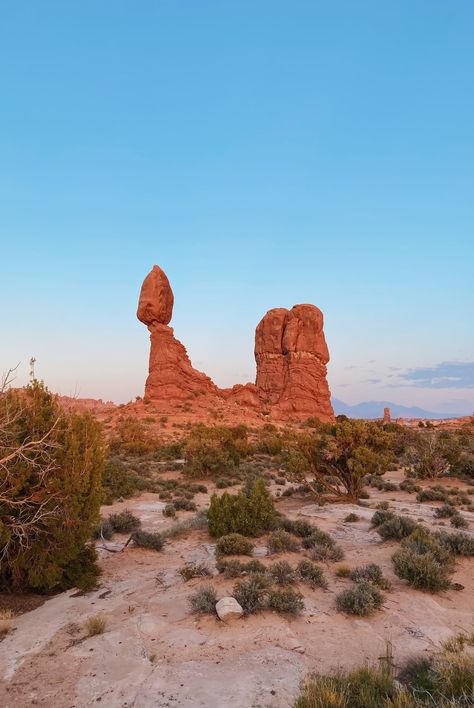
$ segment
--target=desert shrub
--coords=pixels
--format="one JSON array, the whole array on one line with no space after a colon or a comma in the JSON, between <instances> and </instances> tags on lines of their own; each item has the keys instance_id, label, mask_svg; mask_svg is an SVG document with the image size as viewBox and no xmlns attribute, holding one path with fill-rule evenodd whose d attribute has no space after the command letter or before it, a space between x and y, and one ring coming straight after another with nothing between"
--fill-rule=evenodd
<instances>
[{"instance_id":1,"label":"desert shrub","mask_svg":"<svg viewBox=\"0 0 474 708\"><path fill-rule=\"evenodd\" d=\"M446 502L449 498L447 491L441 488L430 487L426 489L422 490L417 494L416 499L418 502L433 501L442 501Z\"/></svg>"},{"instance_id":2,"label":"desert shrub","mask_svg":"<svg viewBox=\"0 0 474 708\"><path fill-rule=\"evenodd\" d=\"M392 559L396 575L405 580L413 587L431 592L436 592L447 589L450 585L449 577L453 568L453 560L452 555L436 536L419 528L403 541L401 547L393 554Z\"/></svg>"},{"instance_id":3,"label":"desert shrub","mask_svg":"<svg viewBox=\"0 0 474 708\"><path fill-rule=\"evenodd\" d=\"M383 508L378 508L376 512L372 515L371 523L372 527L377 527L381 525L387 521L395 518L396 516L393 512Z\"/></svg>"},{"instance_id":4,"label":"desert shrub","mask_svg":"<svg viewBox=\"0 0 474 708\"><path fill-rule=\"evenodd\" d=\"M327 675L313 674L303 683L302 691L293 708L425 708L429 706L444 708L451 708L474 705L474 658L462 649L456 652L444 651L411 658L402 667L395 682L390 662L392 656L382 657L379 669L368 666L355 669L348 673L340 672Z\"/></svg>"},{"instance_id":5,"label":"desert shrub","mask_svg":"<svg viewBox=\"0 0 474 708\"><path fill-rule=\"evenodd\" d=\"M420 526L409 517L394 515L393 517L388 519L383 523L377 527L377 531L383 540L389 540L391 539L400 540L408 536Z\"/></svg>"},{"instance_id":6,"label":"desert shrub","mask_svg":"<svg viewBox=\"0 0 474 708\"><path fill-rule=\"evenodd\" d=\"M281 589L274 589L269 592L268 601L268 608L278 613L295 615L300 613L304 608L303 596L291 587L286 587Z\"/></svg>"},{"instance_id":7,"label":"desert shrub","mask_svg":"<svg viewBox=\"0 0 474 708\"><path fill-rule=\"evenodd\" d=\"M303 546L306 548L311 550L311 559L317 561L338 561L344 559L344 553L342 548L337 544L334 541L330 535L314 527L312 535L303 539Z\"/></svg>"},{"instance_id":8,"label":"desert shrub","mask_svg":"<svg viewBox=\"0 0 474 708\"><path fill-rule=\"evenodd\" d=\"M351 570L350 566L349 566L345 564L341 564L335 569L335 573L337 577L345 578L349 578L351 575L352 570Z\"/></svg>"},{"instance_id":9,"label":"desert shrub","mask_svg":"<svg viewBox=\"0 0 474 708\"><path fill-rule=\"evenodd\" d=\"M346 590L337 595L336 600L337 609L348 614L353 614L363 616L367 616L371 614L382 606L384 599L383 595L378 588L371 583L366 581L357 582L354 587Z\"/></svg>"},{"instance_id":10,"label":"desert shrub","mask_svg":"<svg viewBox=\"0 0 474 708\"><path fill-rule=\"evenodd\" d=\"M405 491L411 494L412 493L421 491L421 487L418 485L414 483L412 479L406 478L401 482L399 486L400 490Z\"/></svg>"},{"instance_id":11,"label":"desert shrub","mask_svg":"<svg viewBox=\"0 0 474 708\"><path fill-rule=\"evenodd\" d=\"M263 479L257 479L250 487L247 494L241 492L236 495L231 495L225 492L219 497L213 494L208 513L208 523L210 535L219 536L231 533L240 533L248 536L252 536L270 528L273 522L275 512L272 498Z\"/></svg>"},{"instance_id":12,"label":"desert shrub","mask_svg":"<svg viewBox=\"0 0 474 708\"><path fill-rule=\"evenodd\" d=\"M132 533L132 540L137 547L158 551L162 550L164 543L164 539L161 533L155 532L150 532L140 529L138 529Z\"/></svg>"},{"instance_id":13,"label":"desert shrub","mask_svg":"<svg viewBox=\"0 0 474 708\"><path fill-rule=\"evenodd\" d=\"M456 651L445 650L428 656L416 657L407 661L402 667L398 678L412 693L416 697L420 696L420 702L414 705L426 705L422 698L429 695L431 705L442 706L470 706L474 704L474 660L473 656L465 652L463 647L459 647Z\"/></svg>"},{"instance_id":14,"label":"desert shrub","mask_svg":"<svg viewBox=\"0 0 474 708\"><path fill-rule=\"evenodd\" d=\"M191 612L198 614L215 614L215 608L217 601L215 589L209 584L198 589L195 594L191 595L188 600L190 606Z\"/></svg>"},{"instance_id":15,"label":"desert shrub","mask_svg":"<svg viewBox=\"0 0 474 708\"><path fill-rule=\"evenodd\" d=\"M253 573L264 574L268 571L265 565L258 560L254 559L244 563L236 559L227 559L219 558L216 564L216 567L219 572L224 574L224 577L229 578L233 578L238 577L244 574L249 574Z\"/></svg>"},{"instance_id":16,"label":"desert shrub","mask_svg":"<svg viewBox=\"0 0 474 708\"><path fill-rule=\"evenodd\" d=\"M355 513L351 512L344 518L344 522L351 523L352 523L356 522L360 520L360 516Z\"/></svg>"},{"instance_id":17,"label":"desert shrub","mask_svg":"<svg viewBox=\"0 0 474 708\"><path fill-rule=\"evenodd\" d=\"M298 481L307 484L308 471L314 475L314 481L309 483L313 492L319 495L326 494L333 496L345 496L354 501L360 499L366 474L379 475L384 473L391 461L392 455L390 434L386 433L379 424L356 420L348 420L335 425L322 427L317 433L300 435L297 439L297 452L306 462L293 472L287 468L287 477L292 481Z\"/></svg>"},{"instance_id":18,"label":"desert shrub","mask_svg":"<svg viewBox=\"0 0 474 708\"><path fill-rule=\"evenodd\" d=\"M98 635L103 634L107 625L107 619L102 615L98 614L87 619L85 626L86 626L87 636L91 637Z\"/></svg>"},{"instance_id":19,"label":"desert shrub","mask_svg":"<svg viewBox=\"0 0 474 708\"><path fill-rule=\"evenodd\" d=\"M42 383L35 380L24 389L0 391L0 589L33 589L41 592L63 587L65 582L73 576L80 583L79 565L84 563L84 579L98 573L93 549L86 551L86 545L99 518L99 506L102 495L101 480L104 464L104 447L100 426L89 413L79 414L65 412L54 397Z\"/></svg>"},{"instance_id":20,"label":"desert shrub","mask_svg":"<svg viewBox=\"0 0 474 708\"><path fill-rule=\"evenodd\" d=\"M460 528L464 528L464 529L469 527L469 525L466 519L458 512L457 512L451 516L450 522L451 526L458 529Z\"/></svg>"},{"instance_id":21,"label":"desert shrub","mask_svg":"<svg viewBox=\"0 0 474 708\"><path fill-rule=\"evenodd\" d=\"M381 510L387 510L391 507L390 506L388 501L381 501L376 505L376 509Z\"/></svg>"},{"instance_id":22,"label":"desert shrub","mask_svg":"<svg viewBox=\"0 0 474 708\"><path fill-rule=\"evenodd\" d=\"M451 467L455 466L460 459L461 451L461 446L458 437L447 432L447 430L440 433L436 432L423 435L418 435L410 449L408 457L412 465L412 473L416 478L423 479L433 479L449 472Z\"/></svg>"},{"instance_id":23,"label":"desert shrub","mask_svg":"<svg viewBox=\"0 0 474 708\"><path fill-rule=\"evenodd\" d=\"M169 517L174 518L176 515L176 508L174 504L172 503L168 503L170 504L166 504L162 512L165 517Z\"/></svg>"},{"instance_id":24,"label":"desert shrub","mask_svg":"<svg viewBox=\"0 0 474 708\"><path fill-rule=\"evenodd\" d=\"M121 533L131 533L141 527L141 522L139 518L134 515L128 510L123 510L125 511L115 514L111 514L108 518L108 522L112 527L114 532Z\"/></svg>"},{"instance_id":25,"label":"desert shrub","mask_svg":"<svg viewBox=\"0 0 474 708\"><path fill-rule=\"evenodd\" d=\"M456 555L467 556L474 556L474 537L473 537L461 532L457 533L437 532L435 536L443 546Z\"/></svg>"},{"instance_id":26,"label":"desert shrub","mask_svg":"<svg viewBox=\"0 0 474 708\"><path fill-rule=\"evenodd\" d=\"M313 588L319 587L326 588L327 584L323 571L318 565L306 559L302 559L297 566L297 573L301 579Z\"/></svg>"},{"instance_id":27,"label":"desert shrub","mask_svg":"<svg viewBox=\"0 0 474 708\"><path fill-rule=\"evenodd\" d=\"M238 582L234 585L233 592L233 596L241 606L246 614L251 614L256 612L265 608L267 604L268 589L270 584L266 575L260 574L251 574L249 578Z\"/></svg>"},{"instance_id":28,"label":"desert shrub","mask_svg":"<svg viewBox=\"0 0 474 708\"><path fill-rule=\"evenodd\" d=\"M204 528L207 526L207 512L204 510L200 510L195 516L173 523L171 527L162 531L161 534L164 540L171 539L185 535L191 531Z\"/></svg>"},{"instance_id":29,"label":"desert shrub","mask_svg":"<svg viewBox=\"0 0 474 708\"><path fill-rule=\"evenodd\" d=\"M275 582L280 585L290 585L296 581L297 577L294 569L290 566L288 562L284 561L278 561L271 565L268 569L270 575Z\"/></svg>"},{"instance_id":30,"label":"desert shrub","mask_svg":"<svg viewBox=\"0 0 474 708\"><path fill-rule=\"evenodd\" d=\"M128 470L125 464L119 458L110 458L106 464L102 476L102 504L112 504L115 499L122 498L127 498L132 496L137 488L137 484L136 475Z\"/></svg>"},{"instance_id":31,"label":"desert shrub","mask_svg":"<svg viewBox=\"0 0 474 708\"><path fill-rule=\"evenodd\" d=\"M455 507L448 503L447 503L436 509L434 514L436 518L447 518L451 517L457 513Z\"/></svg>"},{"instance_id":32,"label":"desert shrub","mask_svg":"<svg viewBox=\"0 0 474 708\"><path fill-rule=\"evenodd\" d=\"M210 570L203 564L197 564L191 563L180 568L179 572L184 581L188 581L196 577L203 577L211 575Z\"/></svg>"},{"instance_id":33,"label":"desert shrub","mask_svg":"<svg viewBox=\"0 0 474 708\"><path fill-rule=\"evenodd\" d=\"M286 531L302 538L308 537L312 535L315 529L315 527L310 523L304 520L291 520L284 516L279 516L277 524Z\"/></svg>"},{"instance_id":34,"label":"desert shrub","mask_svg":"<svg viewBox=\"0 0 474 708\"><path fill-rule=\"evenodd\" d=\"M4 609L0 611L0 641L8 634L12 626L14 615L12 611Z\"/></svg>"},{"instance_id":35,"label":"desert shrub","mask_svg":"<svg viewBox=\"0 0 474 708\"><path fill-rule=\"evenodd\" d=\"M98 523L92 532L92 538L97 539L102 538L109 541L112 537L114 532L114 528L108 517L106 518L101 517Z\"/></svg>"},{"instance_id":36,"label":"desert shrub","mask_svg":"<svg viewBox=\"0 0 474 708\"><path fill-rule=\"evenodd\" d=\"M196 511L197 507L195 503L191 500L184 498L177 497L173 501L173 505L176 511L180 510L191 511Z\"/></svg>"},{"instance_id":37,"label":"desert shrub","mask_svg":"<svg viewBox=\"0 0 474 708\"><path fill-rule=\"evenodd\" d=\"M350 578L356 582L365 581L370 582L384 590L391 590L391 584L383 575L381 568L376 564L372 563L365 566L354 569L350 574Z\"/></svg>"},{"instance_id":38,"label":"desert shrub","mask_svg":"<svg viewBox=\"0 0 474 708\"><path fill-rule=\"evenodd\" d=\"M159 440L155 438L151 432L144 423L140 420L131 416L120 416L115 426L114 435L110 442L110 446L111 452L115 454L120 453L135 455L141 455L155 450L159 445Z\"/></svg>"},{"instance_id":39,"label":"desert shrub","mask_svg":"<svg viewBox=\"0 0 474 708\"><path fill-rule=\"evenodd\" d=\"M183 451L186 459L185 473L193 477L219 477L226 473L231 473L240 462L241 457L247 455L249 450L247 428L243 424L235 427L207 427L200 424L195 426L185 442Z\"/></svg>"},{"instance_id":40,"label":"desert shrub","mask_svg":"<svg viewBox=\"0 0 474 708\"><path fill-rule=\"evenodd\" d=\"M414 708L415 704L411 702L409 696L406 696L406 702L401 702L400 696L401 692L397 687L390 673L384 670L365 666L356 669L346 674L342 672L328 675L313 675L304 684L300 695L294 704L294 708Z\"/></svg>"},{"instance_id":41,"label":"desert shrub","mask_svg":"<svg viewBox=\"0 0 474 708\"><path fill-rule=\"evenodd\" d=\"M253 544L245 537L237 533L232 533L227 535L226 535L219 538L216 544L216 555L252 555Z\"/></svg>"},{"instance_id":42,"label":"desert shrub","mask_svg":"<svg viewBox=\"0 0 474 708\"><path fill-rule=\"evenodd\" d=\"M271 553L277 553L285 551L292 552L300 550L300 545L296 538L293 535L282 529L278 529L269 533L268 542L268 547Z\"/></svg>"}]
</instances>

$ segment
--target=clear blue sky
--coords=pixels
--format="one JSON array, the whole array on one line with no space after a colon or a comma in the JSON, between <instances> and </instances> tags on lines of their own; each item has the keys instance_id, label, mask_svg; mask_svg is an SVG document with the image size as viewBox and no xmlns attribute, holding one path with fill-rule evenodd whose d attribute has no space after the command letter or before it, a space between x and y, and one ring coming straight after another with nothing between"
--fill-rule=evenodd
<instances>
[{"instance_id":1,"label":"clear blue sky","mask_svg":"<svg viewBox=\"0 0 474 708\"><path fill-rule=\"evenodd\" d=\"M349 402L388 399L438 410L469 412L474 406L473 258L474 254L474 3L470 0L326 0L238 0L84 0L69 2L3 0L0 4L0 160L1 318L0 371L20 361L18 383L26 380L30 355L37 356L37 374L59 392L124 401L142 393L147 370L148 330L134 318L141 280L155 262L166 270L176 295L172 325L196 364L223 386L254 379L253 333L260 318L268 308L312 301L324 311L330 353L329 377L333 395Z\"/></svg>"}]
</instances>

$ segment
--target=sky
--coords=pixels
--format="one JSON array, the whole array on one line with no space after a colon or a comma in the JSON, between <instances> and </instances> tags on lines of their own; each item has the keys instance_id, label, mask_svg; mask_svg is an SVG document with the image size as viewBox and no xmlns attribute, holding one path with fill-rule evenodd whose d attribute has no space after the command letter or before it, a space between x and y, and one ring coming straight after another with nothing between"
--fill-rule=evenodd
<instances>
[{"instance_id":1,"label":"sky","mask_svg":"<svg viewBox=\"0 0 474 708\"><path fill-rule=\"evenodd\" d=\"M0 0L0 372L18 363L17 384L27 381L29 357L36 357L35 374L60 393L123 402L143 393L148 361L148 332L135 316L141 282L154 263L168 274L176 300L171 324L195 365L223 386L255 379L253 344L255 327L268 308L310 302L322 308L331 360L327 371L333 396L352 404L368 400L388 400L443 412L470 413L474 408L474 89L474 3L470 0L291 0L87 0L75 1Z\"/></svg>"}]
</instances>

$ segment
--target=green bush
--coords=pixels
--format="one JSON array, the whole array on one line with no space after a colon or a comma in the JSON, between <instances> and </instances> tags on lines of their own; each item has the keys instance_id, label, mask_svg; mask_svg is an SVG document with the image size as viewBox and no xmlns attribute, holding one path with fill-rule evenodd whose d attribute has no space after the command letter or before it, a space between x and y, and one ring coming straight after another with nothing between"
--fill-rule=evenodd
<instances>
[{"instance_id":1,"label":"green bush","mask_svg":"<svg viewBox=\"0 0 474 708\"><path fill-rule=\"evenodd\" d=\"M234 585L233 592L233 596L241 606L246 614L251 614L263 609L267 606L269 581L266 575L260 574L251 574L249 578L238 582Z\"/></svg>"},{"instance_id":2,"label":"green bush","mask_svg":"<svg viewBox=\"0 0 474 708\"><path fill-rule=\"evenodd\" d=\"M311 549L311 556L312 560L321 561L338 561L344 559L344 553L342 548L337 544L334 541L330 535L314 527L312 535L303 539L303 544L304 548Z\"/></svg>"},{"instance_id":3,"label":"green bush","mask_svg":"<svg viewBox=\"0 0 474 708\"><path fill-rule=\"evenodd\" d=\"M315 531L315 527L310 523L304 520L291 520L286 517L282 516L277 519L277 524L286 531L302 538L311 537Z\"/></svg>"},{"instance_id":4,"label":"green bush","mask_svg":"<svg viewBox=\"0 0 474 708\"><path fill-rule=\"evenodd\" d=\"M292 552L300 550L300 545L296 538L293 535L282 529L279 529L270 533L268 539L268 547L271 553L277 553L285 551Z\"/></svg>"},{"instance_id":5,"label":"green bush","mask_svg":"<svg viewBox=\"0 0 474 708\"><path fill-rule=\"evenodd\" d=\"M227 535L226 535L219 538L216 544L216 555L252 555L253 545L247 538L237 533L232 533Z\"/></svg>"},{"instance_id":6,"label":"green bush","mask_svg":"<svg viewBox=\"0 0 474 708\"><path fill-rule=\"evenodd\" d=\"M166 504L162 512L165 517L174 518L176 515L176 508L174 504L172 503L168 503L170 504Z\"/></svg>"},{"instance_id":7,"label":"green bush","mask_svg":"<svg viewBox=\"0 0 474 708\"><path fill-rule=\"evenodd\" d=\"M194 428L185 442L183 452L186 459L185 473L193 477L201 478L210 476L215 477L234 471L235 467L239 465L241 457L247 455L249 450L247 429L243 424L232 428L218 427L209 427L199 424Z\"/></svg>"},{"instance_id":8,"label":"green bush","mask_svg":"<svg viewBox=\"0 0 474 708\"><path fill-rule=\"evenodd\" d=\"M400 540L408 536L416 530L420 526L410 518L405 516L400 516L394 515L393 517L388 519L383 523L377 527L377 531L383 540L392 540L390 539Z\"/></svg>"},{"instance_id":9,"label":"green bush","mask_svg":"<svg viewBox=\"0 0 474 708\"><path fill-rule=\"evenodd\" d=\"M124 511L116 514L112 514L107 518L114 531L118 533L131 533L141 527L141 522L139 518L134 515L128 510L124 510Z\"/></svg>"},{"instance_id":10,"label":"green bush","mask_svg":"<svg viewBox=\"0 0 474 708\"><path fill-rule=\"evenodd\" d=\"M137 488L137 482L136 475L128 470L125 464L119 458L110 458L107 462L104 469L102 477L102 504L112 504L117 498L127 498L132 496L135 492Z\"/></svg>"},{"instance_id":11,"label":"green bush","mask_svg":"<svg viewBox=\"0 0 474 708\"><path fill-rule=\"evenodd\" d=\"M10 390L0 396L0 459L4 460L2 467L2 500L0 512L0 550L2 557L0 572L0 590L31 590L42 592L65 587L68 583L77 584L83 564L84 576L97 575L98 571L93 550L86 550L86 545L99 518L99 508L102 495L101 481L104 465L104 445L99 424L87 413L79 415L65 412L43 384L35 380L24 389Z\"/></svg>"},{"instance_id":12,"label":"green bush","mask_svg":"<svg viewBox=\"0 0 474 708\"><path fill-rule=\"evenodd\" d=\"M376 564L372 563L365 566L356 568L351 572L350 576L355 582L366 581L370 582L384 590L391 590L391 584L383 575L381 568Z\"/></svg>"},{"instance_id":13,"label":"green bush","mask_svg":"<svg viewBox=\"0 0 474 708\"><path fill-rule=\"evenodd\" d=\"M148 532L144 530L139 529L134 531L132 535L132 539L135 545L139 547L148 549L158 551L162 549L164 545L164 540L163 536L159 533L155 532Z\"/></svg>"},{"instance_id":14,"label":"green bush","mask_svg":"<svg viewBox=\"0 0 474 708\"><path fill-rule=\"evenodd\" d=\"M304 608L304 603L302 595L298 593L291 587L287 587L280 589L274 589L269 592L267 608L282 614L298 615Z\"/></svg>"},{"instance_id":15,"label":"green bush","mask_svg":"<svg viewBox=\"0 0 474 708\"><path fill-rule=\"evenodd\" d=\"M435 592L447 589L450 585L449 577L453 569L453 558L451 553L440 541L436 536L422 529L417 529L410 536L403 540L400 549L393 554L392 559L396 575L402 579L407 580L410 585L418 589Z\"/></svg>"},{"instance_id":16,"label":"green bush","mask_svg":"<svg viewBox=\"0 0 474 708\"><path fill-rule=\"evenodd\" d=\"M352 523L356 522L360 520L360 516L355 513L350 513L344 518L344 522L351 523Z\"/></svg>"},{"instance_id":17,"label":"green bush","mask_svg":"<svg viewBox=\"0 0 474 708\"><path fill-rule=\"evenodd\" d=\"M252 536L270 528L273 522L275 512L272 498L263 479L257 479L250 487L248 494L240 493L236 495L231 495L225 492L219 497L213 494L208 513L208 521L209 531L212 536L220 536L231 533L240 533L247 536Z\"/></svg>"},{"instance_id":18,"label":"green bush","mask_svg":"<svg viewBox=\"0 0 474 708\"><path fill-rule=\"evenodd\" d=\"M353 614L363 616L368 616L381 607L384 601L384 597L380 590L371 583L366 581L357 582L354 587L340 593L336 598L336 605L338 610L349 614Z\"/></svg>"},{"instance_id":19,"label":"green bush","mask_svg":"<svg viewBox=\"0 0 474 708\"><path fill-rule=\"evenodd\" d=\"M282 585L290 585L296 581L297 577L294 569L290 566L288 562L284 561L278 561L270 566L268 570L271 577L277 584Z\"/></svg>"},{"instance_id":20,"label":"green bush","mask_svg":"<svg viewBox=\"0 0 474 708\"><path fill-rule=\"evenodd\" d=\"M474 556L474 537L473 537L461 532L457 533L449 533L442 531L444 532L437 532L435 536L443 546L456 555L465 556Z\"/></svg>"},{"instance_id":21,"label":"green bush","mask_svg":"<svg viewBox=\"0 0 474 708\"><path fill-rule=\"evenodd\" d=\"M188 601L192 612L198 614L216 614L216 607L217 599L214 588L210 585L206 585L196 591L196 593L188 598Z\"/></svg>"},{"instance_id":22,"label":"green bush","mask_svg":"<svg viewBox=\"0 0 474 708\"><path fill-rule=\"evenodd\" d=\"M327 584L323 571L318 565L308 560L304 559L299 562L297 566L297 571L301 579L313 588L319 587L326 588Z\"/></svg>"},{"instance_id":23,"label":"green bush","mask_svg":"<svg viewBox=\"0 0 474 708\"><path fill-rule=\"evenodd\" d=\"M466 519L458 512L456 512L456 513L452 515L450 520L451 526L458 529L461 528L466 528L470 527Z\"/></svg>"}]
</instances>

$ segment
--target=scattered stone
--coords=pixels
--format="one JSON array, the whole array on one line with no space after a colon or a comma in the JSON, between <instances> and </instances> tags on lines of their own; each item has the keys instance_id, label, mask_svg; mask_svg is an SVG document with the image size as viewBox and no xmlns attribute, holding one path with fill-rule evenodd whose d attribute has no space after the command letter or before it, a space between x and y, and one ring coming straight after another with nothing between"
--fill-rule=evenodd
<instances>
[{"instance_id":1,"label":"scattered stone","mask_svg":"<svg viewBox=\"0 0 474 708\"><path fill-rule=\"evenodd\" d=\"M228 596L220 599L216 604L216 611L218 616L222 621L227 622L231 621L235 619L239 619L243 614L243 610L241 606L236 599L230 596Z\"/></svg>"}]
</instances>

